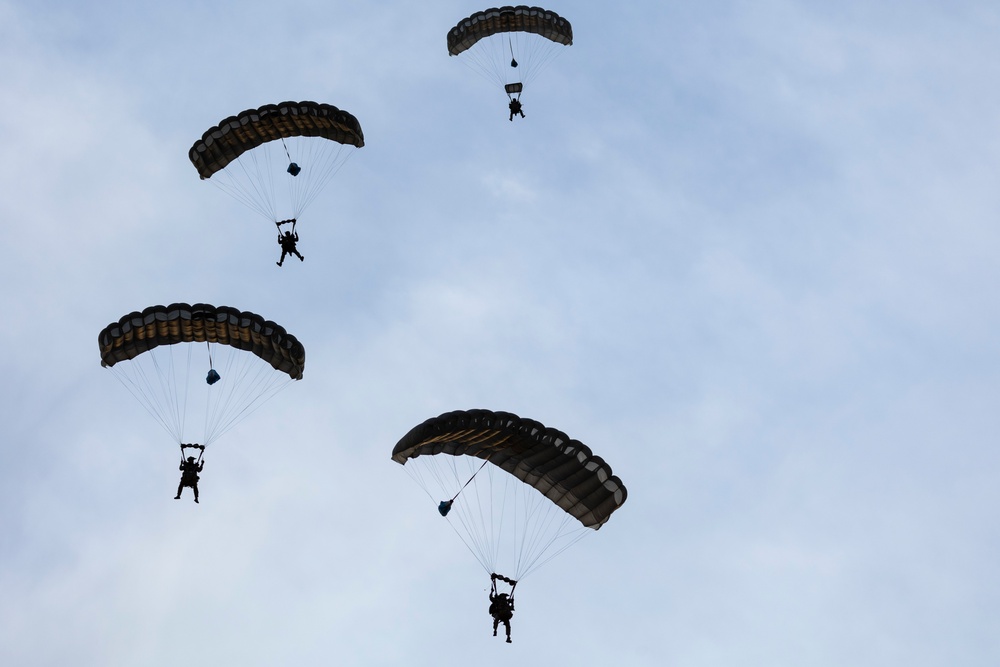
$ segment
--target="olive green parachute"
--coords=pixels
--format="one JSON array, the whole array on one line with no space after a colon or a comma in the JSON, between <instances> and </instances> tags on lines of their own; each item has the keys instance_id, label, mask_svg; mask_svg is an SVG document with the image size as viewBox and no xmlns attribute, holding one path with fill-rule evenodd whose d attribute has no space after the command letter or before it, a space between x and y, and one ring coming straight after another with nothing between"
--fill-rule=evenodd
<instances>
[{"instance_id":1,"label":"olive green parachute","mask_svg":"<svg viewBox=\"0 0 1000 667\"><path fill-rule=\"evenodd\" d=\"M189 152L189 157L202 179L208 179L244 153L265 143L298 136L320 138L360 148L364 146L363 134L358 120L349 113L331 105L307 101L264 105L260 108L246 110L235 116L228 117L205 132L200 140L195 142Z\"/></svg>"},{"instance_id":2,"label":"olive green parachute","mask_svg":"<svg viewBox=\"0 0 1000 667\"><path fill-rule=\"evenodd\" d=\"M561 52L561 47L573 45L573 34L570 22L551 10L521 5L492 8L474 13L449 30L447 37L448 52L452 56L462 56L460 60L488 79L502 86L510 98L519 98L524 85L530 82L544 66Z\"/></svg>"},{"instance_id":3,"label":"olive green parachute","mask_svg":"<svg viewBox=\"0 0 1000 667\"><path fill-rule=\"evenodd\" d=\"M142 353L162 345L182 343L217 343L250 352L295 380L301 379L304 365L304 348L295 337L287 333L284 328L256 314L229 307L204 304L191 305L178 303L167 306L157 305L125 316L104 328L99 335L102 366L110 367L121 361L132 359Z\"/></svg>"},{"instance_id":4,"label":"olive green parachute","mask_svg":"<svg viewBox=\"0 0 1000 667\"><path fill-rule=\"evenodd\" d=\"M510 413L481 410L448 412L417 425L399 441L392 453L392 459L403 465L433 499L445 502L453 527L486 570L519 579L586 534L603 526L627 498L626 488L607 463L579 441L558 430Z\"/></svg>"},{"instance_id":5,"label":"olive green parachute","mask_svg":"<svg viewBox=\"0 0 1000 667\"><path fill-rule=\"evenodd\" d=\"M329 104L303 101L266 105L228 117L204 132L189 150L189 158L203 180L208 180L265 217L277 222L279 217L298 218L306 207L328 183L354 150L364 146L364 135L356 116Z\"/></svg>"},{"instance_id":6,"label":"olive green parachute","mask_svg":"<svg viewBox=\"0 0 1000 667\"><path fill-rule=\"evenodd\" d=\"M276 323L254 313L225 306L176 303L168 306L156 305L131 313L108 325L98 335L101 364L112 371L159 423L180 443L194 441L206 446L290 382L302 378L306 353L298 339Z\"/></svg>"},{"instance_id":7,"label":"olive green parachute","mask_svg":"<svg viewBox=\"0 0 1000 667\"><path fill-rule=\"evenodd\" d=\"M533 33L551 41L563 45L572 45L573 41L572 27L569 21L552 11L537 7L521 6L506 6L480 11L461 21L448 32L448 46L449 54L455 56L465 51L482 39L499 33L512 32Z\"/></svg>"},{"instance_id":8,"label":"olive green parachute","mask_svg":"<svg viewBox=\"0 0 1000 667\"><path fill-rule=\"evenodd\" d=\"M454 411L428 420L413 429L399 441L392 455L393 460L402 464L415 457L441 454L473 456L488 461L533 487L588 528L599 529L625 501L627 492L620 479L612 474L611 468L585 445L554 428L547 428L538 422L508 413L483 410Z\"/></svg>"}]
</instances>

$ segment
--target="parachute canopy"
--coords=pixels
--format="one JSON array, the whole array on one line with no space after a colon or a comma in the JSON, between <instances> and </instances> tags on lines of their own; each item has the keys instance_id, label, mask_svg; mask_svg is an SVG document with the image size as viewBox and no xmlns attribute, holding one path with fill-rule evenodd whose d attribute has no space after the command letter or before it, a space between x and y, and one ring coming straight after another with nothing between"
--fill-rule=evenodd
<instances>
[{"instance_id":1,"label":"parachute canopy","mask_svg":"<svg viewBox=\"0 0 1000 667\"><path fill-rule=\"evenodd\" d=\"M207 179L265 217L277 221L279 217L298 218L302 211L328 183L353 151L364 146L364 136L358 120L349 113L329 104L303 101L266 105L226 118L207 130L189 151L189 158L203 180Z\"/></svg>"},{"instance_id":2,"label":"parachute canopy","mask_svg":"<svg viewBox=\"0 0 1000 667\"><path fill-rule=\"evenodd\" d=\"M627 499L626 488L607 463L582 443L536 421L505 412L470 410L449 412L423 422L404 436L393 450L392 459L403 465L436 502L454 498L448 517L455 517L452 525L486 569L519 579L590 531L599 529Z\"/></svg>"},{"instance_id":3,"label":"parachute canopy","mask_svg":"<svg viewBox=\"0 0 1000 667\"><path fill-rule=\"evenodd\" d=\"M569 21L550 10L522 5L492 8L477 12L460 22L447 33L447 45L450 56L464 55L461 60L488 79L502 86L510 97L519 96L523 85L532 80L543 67L561 51L560 47L573 45L572 27Z\"/></svg>"},{"instance_id":4,"label":"parachute canopy","mask_svg":"<svg viewBox=\"0 0 1000 667\"><path fill-rule=\"evenodd\" d=\"M256 314L226 306L177 303L168 306L156 305L127 315L105 327L98 336L101 364L110 369L178 443L194 441L206 446L290 382L302 378L305 359L304 349L300 342L279 325ZM192 433L194 418L204 431Z\"/></svg>"},{"instance_id":5,"label":"parachute canopy","mask_svg":"<svg viewBox=\"0 0 1000 667\"><path fill-rule=\"evenodd\" d=\"M110 367L121 361L132 359L142 353L160 346L181 343L215 343L248 351L295 380L301 379L304 365L304 348L295 337L287 333L284 328L256 314L224 306L176 303L169 306L156 305L125 316L104 328L99 335L102 367Z\"/></svg>"},{"instance_id":6,"label":"parachute canopy","mask_svg":"<svg viewBox=\"0 0 1000 667\"><path fill-rule=\"evenodd\" d=\"M558 44L572 46L573 40L572 28L569 21L550 10L522 5L523 6L507 6L480 11L461 21L448 32L448 49L450 55L455 56L465 51L484 38L500 33L513 32L533 33Z\"/></svg>"}]
</instances>

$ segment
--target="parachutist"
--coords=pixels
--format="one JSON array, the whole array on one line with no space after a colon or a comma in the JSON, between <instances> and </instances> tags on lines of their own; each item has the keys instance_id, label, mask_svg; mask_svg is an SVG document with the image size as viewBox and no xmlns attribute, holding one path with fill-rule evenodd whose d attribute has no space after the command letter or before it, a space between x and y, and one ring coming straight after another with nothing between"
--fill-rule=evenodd
<instances>
[{"instance_id":1,"label":"parachutist","mask_svg":"<svg viewBox=\"0 0 1000 667\"><path fill-rule=\"evenodd\" d=\"M510 113L509 118L510 121L513 121L514 116L518 114L523 118L525 117L520 101L516 98L512 98L509 104Z\"/></svg>"},{"instance_id":2,"label":"parachutist","mask_svg":"<svg viewBox=\"0 0 1000 667\"><path fill-rule=\"evenodd\" d=\"M491 573L491 590L489 594L490 603L489 612L493 619L493 636L497 636L497 630L500 623L504 624L506 632L506 642L511 643L510 631L511 633L510 622L514 609L513 592L517 582L502 575ZM510 594L497 592L497 579L512 585Z\"/></svg>"},{"instance_id":3,"label":"parachutist","mask_svg":"<svg viewBox=\"0 0 1000 667\"><path fill-rule=\"evenodd\" d=\"M497 630L500 623L504 624L506 632L506 642L511 643L510 631L511 633L510 622L514 609L513 599L505 593L495 594L495 588L489 595L490 603L489 612L493 619L493 636L497 636Z\"/></svg>"},{"instance_id":4,"label":"parachutist","mask_svg":"<svg viewBox=\"0 0 1000 667\"><path fill-rule=\"evenodd\" d=\"M519 580L581 538L587 529L599 529L627 500L626 488L607 463L584 444L561 431L508 412L475 409L451 411L419 423L398 441L391 454L392 460L406 467L409 474L431 498L454 498L453 511L460 513L449 523L478 562L490 572L489 611L498 631L500 623L510 626ZM499 593L507 593L507 605Z\"/></svg>"},{"instance_id":5,"label":"parachutist","mask_svg":"<svg viewBox=\"0 0 1000 667\"><path fill-rule=\"evenodd\" d=\"M280 260L276 263L279 267L282 266L286 255L291 254L297 256L302 261L304 261L304 256L300 254L296 248L296 244L299 239L297 232L291 232L287 231L278 235L278 243L282 249Z\"/></svg>"},{"instance_id":6,"label":"parachutist","mask_svg":"<svg viewBox=\"0 0 1000 667\"><path fill-rule=\"evenodd\" d=\"M198 485L199 477L198 473L202 472L204 465L204 461L196 462L194 457L190 456L185 460L182 455L179 469L183 473L176 493L175 499L180 499L183 487L191 487L194 494L194 502L199 504L199 494ZM182 445L182 453L184 448L201 448L203 452L203 446L199 445Z\"/></svg>"}]
</instances>

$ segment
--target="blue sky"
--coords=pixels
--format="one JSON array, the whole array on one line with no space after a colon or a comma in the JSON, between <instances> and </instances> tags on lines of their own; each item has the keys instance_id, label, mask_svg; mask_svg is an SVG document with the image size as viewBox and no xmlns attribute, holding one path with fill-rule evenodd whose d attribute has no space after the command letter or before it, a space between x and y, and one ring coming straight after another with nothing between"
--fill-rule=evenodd
<instances>
[{"instance_id":1,"label":"blue sky","mask_svg":"<svg viewBox=\"0 0 1000 667\"><path fill-rule=\"evenodd\" d=\"M997 508L998 280L1000 10L989 2L720 2L550 6L573 23L575 44L543 70L523 98L527 119L509 123L505 96L445 52L446 30L481 6L463 2L413 3L0 2L0 248L3 469L0 473L0 663L15 665L531 664L727 666L995 665L1000 654ZM561 429L605 458L629 488L629 500L605 527L533 574L519 590L511 646L490 637L485 574L389 452L410 427L446 411L470 407L510 411ZM216 443L206 455L201 504L175 502L177 448L99 362L96 333L129 310L176 301L226 304L263 314L288 328L307 348L306 374ZM306 261L276 268L278 250L267 222L197 177L186 151L205 129L227 115L267 103L299 99L329 102L358 116L367 139L299 225Z\"/></svg>"}]
</instances>

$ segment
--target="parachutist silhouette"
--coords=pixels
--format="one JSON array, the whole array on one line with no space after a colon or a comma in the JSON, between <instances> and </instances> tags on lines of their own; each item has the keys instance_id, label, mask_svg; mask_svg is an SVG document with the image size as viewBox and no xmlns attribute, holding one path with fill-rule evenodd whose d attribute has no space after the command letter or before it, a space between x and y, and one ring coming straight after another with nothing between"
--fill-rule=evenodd
<instances>
[{"instance_id":1,"label":"parachutist silhouette","mask_svg":"<svg viewBox=\"0 0 1000 667\"><path fill-rule=\"evenodd\" d=\"M497 636L497 630L500 623L504 624L506 632L506 642L511 643L510 632L511 634L510 622L514 610L513 589L516 585L516 581L512 587L510 596L506 593L497 593L496 584L496 580L499 578L510 583L511 580L496 574L491 574L492 584L492 588L489 594L490 603L489 612L493 619L493 636Z\"/></svg>"},{"instance_id":2,"label":"parachutist silhouette","mask_svg":"<svg viewBox=\"0 0 1000 667\"><path fill-rule=\"evenodd\" d=\"M202 472L204 465L204 461L197 462L193 456L189 456L186 460L183 457L183 448L199 448L203 450L203 446L199 445L182 445L182 457L179 468L182 474L175 499L180 499L183 487L191 487L194 494L194 502L199 504L199 494L198 485L199 477L198 473Z\"/></svg>"},{"instance_id":3,"label":"parachutist silhouette","mask_svg":"<svg viewBox=\"0 0 1000 667\"><path fill-rule=\"evenodd\" d=\"M504 624L506 632L506 639L507 643L511 643L510 631L511 633L510 622L514 610L513 601L506 593L501 593L495 596L491 591L489 612L493 618L493 636L497 636L497 630L500 623Z\"/></svg>"},{"instance_id":4,"label":"parachutist silhouette","mask_svg":"<svg viewBox=\"0 0 1000 667\"><path fill-rule=\"evenodd\" d=\"M523 119L525 116L520 101L516 98L512 98L509 104L510 113L509 118L510 121L513 121L513 117L518 113Z\"/></svg>"},{"instance_id":5,"label":"parachutist silhouette","mask_svg":"<svg viewBox=\"0 0 1000 667\"><path fill-rule=\"evenodd\" d=\"M279 233L278 242L282 250L280 260L276 263L279 267L282 266L286 255L291 254L299 257L300 261L304 261L304 256L300 254L296 247L299 238L297 233L294 229L293 223L293 231L285 231L284 234ZM294 223L295 220L290 221Z\"/></svg>"}]
</instances>

